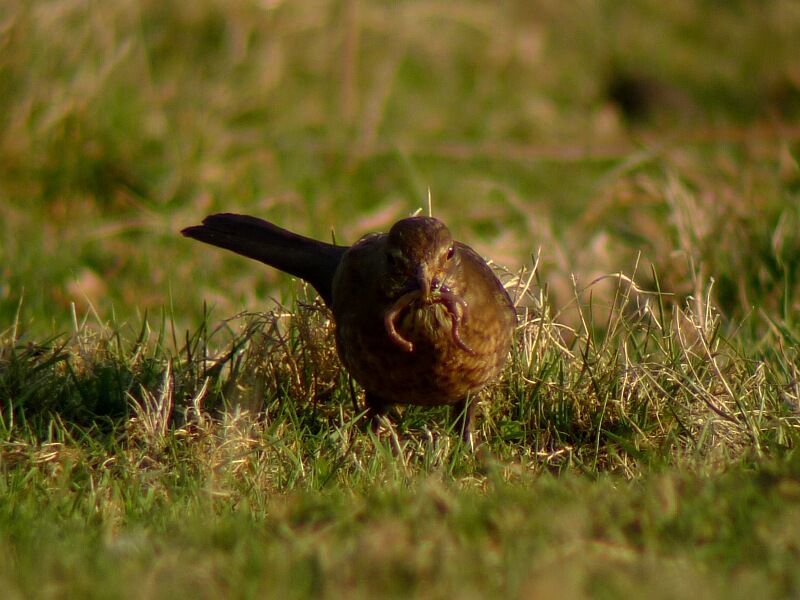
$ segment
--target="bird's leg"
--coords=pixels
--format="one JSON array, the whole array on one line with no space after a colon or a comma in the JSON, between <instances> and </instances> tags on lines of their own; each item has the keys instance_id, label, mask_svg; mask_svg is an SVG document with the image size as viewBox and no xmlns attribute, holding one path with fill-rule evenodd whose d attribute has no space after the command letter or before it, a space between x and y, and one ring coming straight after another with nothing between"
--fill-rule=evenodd
<instances>
[{"instance_id":1,"label":"bird's leg","mask_svg":"<svg viewBox=\"0 0 800 600\"><path fill-rule=\"evenodd\" d=\"M464 442L468 447L473 448L473 443L472 428L475 411L477 403L475 399L468 396L454 405L453 406L453 412L455 417L456 429L461 435Z\"/></svg>"},{"instance_id":2,"label":"bird's leg","mask_svg":"<svg viewBox=\"0 0 800 600\"><path fill-rule=\"evenodd\" d=\"M365 391L365 401L367 409L366 417L371 429L374 434L378 435L380 431L380 418L387 413L387 405L385 401L369 391Z\"/></svg>"},{"instance_id":3,"label":"bird's leg","mask_svg":"<svg viewBox=\"0 0 800 600\"><path fill-rule=\"evenodd\" d=\"M355 388L354 385L352 376L347 373L347 378L348 382L349 390L355 414L357 414L360 412Z\"/></svg>"}]
</instances>

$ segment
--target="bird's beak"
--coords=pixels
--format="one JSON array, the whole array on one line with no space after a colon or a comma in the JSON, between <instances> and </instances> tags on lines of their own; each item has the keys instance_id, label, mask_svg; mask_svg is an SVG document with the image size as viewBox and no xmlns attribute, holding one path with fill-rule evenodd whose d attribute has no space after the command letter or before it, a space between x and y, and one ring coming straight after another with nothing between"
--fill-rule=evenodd
<instances>
[{"instance_id":1,"label":"bird's beak","mask_svg":"<svg viewBox=\"0 0 800 600\"><path fill-rule=\"evenodd\" d=\"M432 288L432 274L430 273L426 263L418 265L416 270L415 277L421 293L421 300L424 302L429 302L433 291Z\"/></svg>"}]
</instances>

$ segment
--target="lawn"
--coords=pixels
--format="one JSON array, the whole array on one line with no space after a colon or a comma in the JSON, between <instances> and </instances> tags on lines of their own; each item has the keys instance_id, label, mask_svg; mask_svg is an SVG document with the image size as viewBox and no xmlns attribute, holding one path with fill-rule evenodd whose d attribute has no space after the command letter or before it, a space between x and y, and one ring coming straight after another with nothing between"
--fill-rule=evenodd
<instances>
[{"instance_id":1,"label":"lawn","mask_svg":"<svg viewBox=\"0 0 800 600\"><path fill-rule=\"evenodd\" d=\"M329 0L201 2L11 0L0 6L0 589L7 598L341 598L410 597L784 598L800 596L800 114L800 8L795 1L554 2L550 0L483 2ZM183 238L178 231L218 211L251 213L307 235L348 243L429 205L460 239L491 259L518 308L520 321L508 367L480 399L475 452L462 446L445 409L399 409L378 437L362 425L360 397L336 358L330 315L310 288L266 267Z\"/></svg>"}]
</instances>

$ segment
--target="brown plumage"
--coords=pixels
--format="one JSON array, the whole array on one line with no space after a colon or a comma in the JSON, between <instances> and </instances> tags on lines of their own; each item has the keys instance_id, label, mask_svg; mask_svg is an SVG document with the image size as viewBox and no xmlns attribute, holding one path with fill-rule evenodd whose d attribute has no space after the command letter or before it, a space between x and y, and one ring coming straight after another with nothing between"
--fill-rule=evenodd
<instances>
[{"instance_id":1,"label":"brown plumage","mask_svg":"<svg viewBox=\"0 0 800 600\"><path fill-rule=\"evenodd\" d=\"M292 233L258 218L232 214L218 214L205 218L202 225L183 229L183 235L253 258L310 282L331 309L336 325L337 350L345 367L365 390L366 401L373 423L391 404L454 405L465 440L470 440L475 394L499 374L508 356L516 316L510 298L486 262L467 245L454 241L445 224L432 217L411 217L397 222L387 234L369 234L350 247L328 244Z\"/></svg>"}]
</instances>

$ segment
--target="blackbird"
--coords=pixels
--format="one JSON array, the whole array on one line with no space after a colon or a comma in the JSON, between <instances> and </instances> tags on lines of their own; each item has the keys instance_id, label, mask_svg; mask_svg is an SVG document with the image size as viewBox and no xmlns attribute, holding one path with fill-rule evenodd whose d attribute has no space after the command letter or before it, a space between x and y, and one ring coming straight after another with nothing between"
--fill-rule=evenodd
<instances>
[{"instance_id":1,"label":"blackbird","mask_svg":"<svg viewBox=\"0 0 800 600\"><path fill-rule=\"evenodd\" d=\"M453 239L447 227L437 218L418 216L400 220L386 233L368 234L350 247L325 243L292 233L257 217L233 214L217 214L206 217L201 225L182 229L183 235L260 261L309 282L333 313L337 349L344 366L365 391L366 406L374 427L390 405L405 404L428 406L453 405L464 440L470 444L476 393L500 373L509 352L517 315L508 294L486 262L470 247Z\"/></svg>"}]
</instances>

